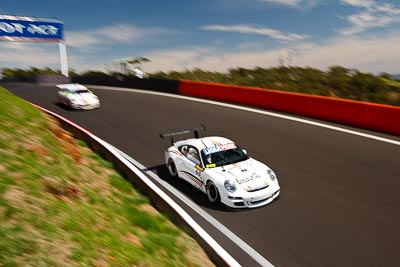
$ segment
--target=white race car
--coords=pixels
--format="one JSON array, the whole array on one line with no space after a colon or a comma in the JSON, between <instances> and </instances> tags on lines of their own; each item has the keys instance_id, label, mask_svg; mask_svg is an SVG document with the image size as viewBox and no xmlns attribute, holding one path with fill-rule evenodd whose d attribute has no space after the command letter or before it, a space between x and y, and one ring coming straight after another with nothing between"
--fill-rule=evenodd
<instances>
[{"instance_id":1,"label":"white race car","mask_svg":"<svg viewBox=\"0 0 400 267\"><path fill-rule=\"evenodd\" d=\"M280 193L280 187L275 173L266 165L248 156L246 151L242 150L232 141L226 138L220 137L200 137L199 131L206 129L203 125L202 127L181 129L160 133L160 138L171 137L172 146L165 151L165 162L170 174L175 177L180 177L207 195L208 200L212 203L216 203L220 202L232 208L253 208L268 204L279 197ZM189 133L194 132L194 138L174 142L173 136Z\"/></svg>"},{"instance_id":2,"label":"white race car","mask_svg":"<svg viewBox=\"0 0 400 267\"><path fill-rule=\"evenodd\" d=\"M57 94L58 100L63 104L73 109L94 109L100 107L100 102L98 97L91 91L86 87L76 83L71 84L61 84L56 86L60 89Z\"/></svg>"}]
</instances>

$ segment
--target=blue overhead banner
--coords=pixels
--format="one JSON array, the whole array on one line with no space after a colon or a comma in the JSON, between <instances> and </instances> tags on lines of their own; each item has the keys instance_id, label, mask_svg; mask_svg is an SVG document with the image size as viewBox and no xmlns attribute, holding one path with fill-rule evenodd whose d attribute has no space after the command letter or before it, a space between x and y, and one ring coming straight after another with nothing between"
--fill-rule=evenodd
<instances>
[{"instance_id":1,"label":"blue overhead banner","mask_svg":"<svg viewBox=\"0 0 400 267\"><path fill-rule=\"evenodd\" d=\"M20 17L5 15L0 15L0 40L13 41L45 42L61 42L63 39L63 22L53 19L44 19L28 17Z\"/></svg>"}]
</instances>

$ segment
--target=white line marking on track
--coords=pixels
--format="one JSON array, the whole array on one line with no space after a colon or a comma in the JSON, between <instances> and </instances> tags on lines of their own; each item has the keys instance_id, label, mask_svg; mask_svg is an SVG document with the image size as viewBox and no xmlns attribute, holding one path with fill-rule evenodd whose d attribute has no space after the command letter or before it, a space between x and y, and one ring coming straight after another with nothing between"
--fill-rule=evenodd
<instances>
[{"instance_id":1,"label":"white line marking on track","mask_svg":"<svg viewBox=\"0 0 400 267\"><path fill-rule=\"evenodd\" d=\"M326 124L305 119L298 118L287 115L280 114L272 112L260 110L253 108L240 106L216 101L208 100L197 98L178 95L149 91L127 88L120 88L103 86L87 85L95 89L112 90L117 91L138 93L162 96L181 99L204 103L227 107L250 112L266 115L279 118L298 122L341 132L358 136L367 138L400 146L400 141L394 140L373 135L360 132Z\"/></svg>"}]
</instances>

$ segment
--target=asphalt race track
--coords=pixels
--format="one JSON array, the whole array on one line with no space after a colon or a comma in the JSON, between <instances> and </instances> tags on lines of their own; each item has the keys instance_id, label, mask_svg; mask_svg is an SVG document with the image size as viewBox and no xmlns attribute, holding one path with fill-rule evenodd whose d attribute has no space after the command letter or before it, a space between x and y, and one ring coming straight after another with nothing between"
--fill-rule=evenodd
<instances>
[{"instance_id":1,"label":"asphalt race track","mask_svg":"<svg viewBox=\"0 0 400 267\"><path fill-rule=\"evenodd\" d=\"M100 97L101 109L90 111L69 111L56 102L56 86L19 85L3 84L5 88L25 99L70 119L131 156L196 203L275 266L400 266L400 145L284 119L251 112L187 100L143 93L92 89ZM163 152L170 142L159 138L159 131L198 125L207 125L207 135L221 135L234 140L253 157L267 164L277 173L281 188L281 198L269 205L257 209L234 211L228 210L221 206L210 206L202 194L181 181L170 178L163 164ZM181 204L242 266L257 266L257 262L225 236L188 207ZM400 142L400 137L361 131Z\"/></svg>"}]
</instances>

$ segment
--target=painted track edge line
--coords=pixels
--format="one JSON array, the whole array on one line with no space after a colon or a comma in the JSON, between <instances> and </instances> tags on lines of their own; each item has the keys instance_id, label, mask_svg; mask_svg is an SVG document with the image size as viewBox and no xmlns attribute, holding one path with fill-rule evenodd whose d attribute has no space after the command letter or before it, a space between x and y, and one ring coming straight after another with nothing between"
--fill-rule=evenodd
<instances>
[{"instance_id":1,"label":"painted track edge line","mask_svg":"<svg viewBox=\"0 0 400 267\"><path fill-rule=\"evenodd\" d=\"M202 237L207 244L230 266L235 267L240 267L241 265L218 243L185 211L173 200L136 167L115 150L107 143L87 130L60 115L46 109L35 104L31 103L35 107L77 128L82 131L86 134L91 138L98 142L107 149L111 153L122 162L144 182L148 186L158 194L170 207L173 210L187 223L188 223L197 234Z\"/></svg>"}]
</instances>

